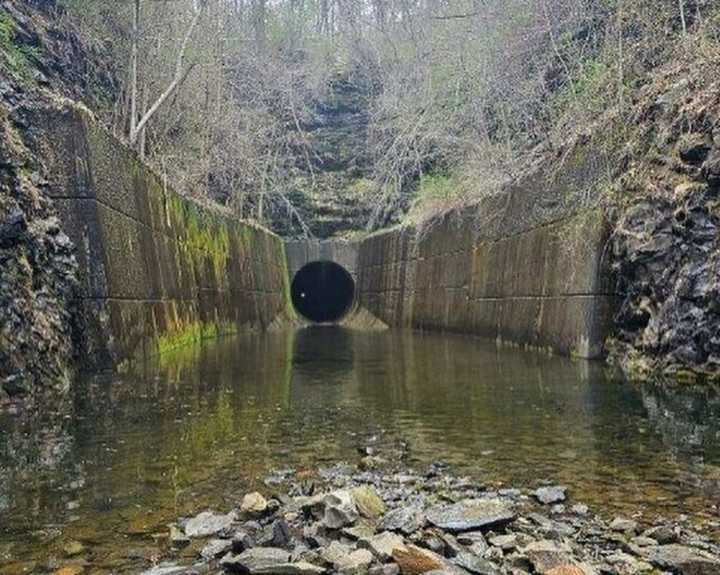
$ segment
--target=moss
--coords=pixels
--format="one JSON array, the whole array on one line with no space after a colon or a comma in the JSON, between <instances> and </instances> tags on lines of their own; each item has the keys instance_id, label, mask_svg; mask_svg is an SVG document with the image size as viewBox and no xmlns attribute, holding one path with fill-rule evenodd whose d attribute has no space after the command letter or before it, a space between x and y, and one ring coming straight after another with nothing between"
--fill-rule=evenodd
<instances>
[{"instance_id":1,"label":"moss","mask_svg":"<svg viewBox=\"0 0 720 575\"><path fill-rule=\"evenodd\" d=\"M16 36L16 24L8 14L0 14L0 53L11 74L17 79L28 80L31 78L31 62L38 59L40 52L38 48L17 43Z\"/></svg>"}]
</instances>

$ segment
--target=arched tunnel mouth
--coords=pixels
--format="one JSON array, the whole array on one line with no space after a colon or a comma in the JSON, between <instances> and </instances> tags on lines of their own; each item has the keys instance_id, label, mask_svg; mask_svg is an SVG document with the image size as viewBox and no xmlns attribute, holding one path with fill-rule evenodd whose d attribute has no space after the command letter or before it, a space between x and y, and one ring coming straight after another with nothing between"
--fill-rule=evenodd
<instances>
[{"instance_id":1,"label":"arched tunnel mouth","mask_svg":"<svg viewBox=\"0 0 720 575\"><path fill-rule=\"evenodd\" d=\"M355 292L355 283L349 272L339 264L329 261L317 261L306 264L295 275L292 282L291 291L292 302L296 311L307 320L317 323L328 323L340 321L351 308L354 300Z\"/></svg>"}]
</instances>

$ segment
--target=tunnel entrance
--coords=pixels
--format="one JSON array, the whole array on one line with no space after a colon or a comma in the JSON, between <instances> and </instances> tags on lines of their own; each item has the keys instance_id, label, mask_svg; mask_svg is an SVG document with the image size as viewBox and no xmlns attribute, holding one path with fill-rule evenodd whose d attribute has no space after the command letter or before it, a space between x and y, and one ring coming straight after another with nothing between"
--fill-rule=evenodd
<instances>
[{"instance_id":1,"label":"tunnel entrance","mask_svg":"<svg viewBox=\"0 0 720 575\"><path fill-rule=\"evenodd\" d=\"M310 321L318 323L334 322L340 320L350 309L354 299L355 287L353 277L341 266L331 261L318 261L307 264L296 273L291 286L291 293L293 305L297 312Z\"/></svg>"}]
</instances>

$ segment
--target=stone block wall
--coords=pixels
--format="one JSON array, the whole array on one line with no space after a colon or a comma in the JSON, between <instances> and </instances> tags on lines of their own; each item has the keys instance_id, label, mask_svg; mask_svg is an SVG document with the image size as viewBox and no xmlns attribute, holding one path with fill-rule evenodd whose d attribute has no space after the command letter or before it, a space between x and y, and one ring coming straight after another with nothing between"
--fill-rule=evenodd
<instances>
[{"instance_id":1,"label":"stone block wall","mask_svg":"<svg viewBox=\"0 0 720 575\"><path fill-rule=\"evenodd\" d=\"M195 340L248 328L263 328L289 311L289 289L283 240L266 230L239 221L217 208L203 206L178 195L156 174L137 159L134 154L96 124L88 112L75 108L43 112L41 137L37 138L37 152L42 154L52 176L49 188L65 231L75 243L81 272L78 299L80 330L82 334L81 352L85 366L93 368L116 365L128 360L146 357Z\"/></svg>"},{"instance_id":2,"label":"stone block wall","mask_svg":"<svg viewBox=\"0 0 720 575\"><path fill-rule=\"evenodd\" d=\"M603 164L597 156L580 154L574 165L550 180L532 177L458 213L448 213L424 226L423 230L407 227L378 233L361 242L358 261L358 304L389 325L467 333L497 340L585 358L599 358L605 354L605 341L610 332L616 300L606 252L609 230L602 209L591 207L585 186L586 181L600 181L596 173Z\"/></svg>"}]
</instances>

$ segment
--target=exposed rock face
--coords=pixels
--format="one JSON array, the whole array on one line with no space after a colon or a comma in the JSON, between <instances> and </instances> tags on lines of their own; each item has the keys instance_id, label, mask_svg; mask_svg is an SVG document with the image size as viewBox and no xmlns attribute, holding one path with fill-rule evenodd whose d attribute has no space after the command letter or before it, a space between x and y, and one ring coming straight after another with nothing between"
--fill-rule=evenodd
<instances>
[{"instance_id":1,"label":"exposed rock face","mask_svg":"<svg viewBox=\"0 0 720 575\"><path fill-rule=\"evenodd\" d=\"M61 391L68 386L74 349L71 316L71 303L76 285L76 263L71 242L61 229L50 202L45 196L46 181L43 176L43 168L29 152L23 142L23 111L10 104L23 93L3 82L0 88L0 219L0 359L0 403L4 397L30 396L40 391Z\"/></svg>"},{"instance_id":2,"label":"exposed rock face","mask_svg":"<svg viewBox=\"0 0 720 575\"><path fill-rule=\"evenodd\" d=\"M71 243L62 232L47 194L49 184L46 168L26 145L35 128L29 119L31 112L59 95L80 100L92 93L99 98L114 91L116 84L107 66L100 64L100 56L61 18L62 10L54 0L0 0L0 11L13 22L12 41L19 54L33 54L19 58L13 67L5 58L0 58L0 271L0 403L9 398L35 395L40 392L59 392L68 386L75 346L71 307L75 288L76 264Z\"/></svg>"},{"instance_id":3,"label":"exposed rock face","mask_svg":"<svg viewBox=\"0 0 720 575\"><path fill-rule=\"evenodd\" d=\"M621 187L634 198L619 219L613 244L615 264L619 279L618 292L624 296L617 318L618 329L614 353L622 365L632 376L643 377L655 373L665 373L684 380L704 375L717 379L720 369L720 209L720 98L715 90L695 90L685 81L668 88L664 86L650 88L646 104L639 107L637 124L645 124L637 141L664 151L662 157L637 143L638 149L631 152L636 161L630 161L621 179Z\"/></svg>"},{"instance_id":4,"label":"exposed rock face","mask_svg":"<svg viewBox=\"0 0 720 575\"><path fill-rule=\"evenodd\" d=\"M315 102L311 111L311 116L302 127L304 136L310 147L309 159L310 165L299 165L300 174L297 189L289 193L290 200L295 204L312 233L319 238L341 236L350 232L363 229L370 215L372 198L368 195L371 185L368 179L370 171L366 142L367 138L369 89L359 80L347 75L336 77L331 83L326 94ZM285 212L274 214L272 225L273 230L282 235L296 236L301 230L291 227L293 223Z\"/></svg>"}]
</instances>

